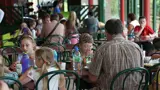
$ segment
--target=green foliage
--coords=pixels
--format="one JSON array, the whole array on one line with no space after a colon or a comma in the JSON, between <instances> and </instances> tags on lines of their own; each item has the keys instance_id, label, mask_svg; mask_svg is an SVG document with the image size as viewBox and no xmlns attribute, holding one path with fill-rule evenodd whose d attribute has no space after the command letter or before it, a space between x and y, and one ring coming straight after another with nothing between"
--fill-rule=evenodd
<instances>
[{"instance_id":1,"label":"green foliage","mask_svg":"<svg viewBox=\"0 0 160 90\"><path fill-rule=\"evenodd\" d=\"M119 11L119 1L117 0L111 0L111 6L110 4L111 8L111 12L113 16L114 15L118 13Z\"/></svg>"}]
</instances>

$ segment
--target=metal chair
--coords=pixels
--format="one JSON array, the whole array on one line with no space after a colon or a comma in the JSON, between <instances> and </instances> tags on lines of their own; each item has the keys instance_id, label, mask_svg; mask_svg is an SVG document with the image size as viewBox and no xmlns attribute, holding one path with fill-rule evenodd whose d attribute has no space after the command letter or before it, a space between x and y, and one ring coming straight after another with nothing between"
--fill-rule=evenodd
<instances>
[{"instance_id":1,"label":"metal chair","mask_svg":"<svg viewBox=\"0 0 160 90\"><path fill-rule=\"evenodd\" d=\"M62 51L64 52L60 52L60 61L63 62L71 62L70 59L71 55L71 51Z\"/></svg>"},{"instance_id":2,"label":"metal chair","mask_svg":"<svg viewBox=\"0 0 160 90\"><path fill-rule=\"evenodd\" d=\"M16 78L6 76L2 76L1 78L0 76L0 80L11 80L18 84L19 86L19 90L23 90L23 87L20 81L15 79ZM10 86L9 84L10 87L14 88L14 86L12 85Z\"/></svg>"},{"instance_id":3,"label":"metal chair","mask_svg":"<svg viewBox=\"0 0 160 90\"><path fill-rule=\"evenodd\" d=\"M152 76L153 72L156 72L156 76L155 74L156 80L156 90L158 90L158 78L160 70L160 63L156 64L150 67L148 70L150 74L150 79L149 83L151 86L153 79L153 74Z\"/></svg>"},{"instance_id":4,"label":"metal chair","mask_svg":"<svg viewBox=\"0 0 160 90\"><path fill-rule=\"evenodd\" d=\"M142 83L143 79L143 78L145 74L145 82L142 90L147 90L149 81L149 73L147 69L139 67L135 68L132 68L126 69L122 71L121 71L117 74L116 75L112 80L112 82L111 80L110 90L114 90L114 84L115 82L118 78L119 77L123 75L124 75L124 77L122 85L123 85L121 90L124 90L125 86L125 82L128 76L134 73L139 73L141 76L140 82L139 83L138 90L140 90L143 82Z\"/></svg>"},{"instance_id":5,"label":"metal chair","mask_svg":"<svg viewBox=\"0 0 160 90\"><path fill-rule=\"evenodd\" d=\"M5 65L7 62L7 66L9 66L15 61L16 61L18 54L16 48L18 47L3 47L1 53L3 57L5 60Z\"/></svg>"},{"instance_id":6,"label":"metal chair","mask_svg":"<svg viewBox=\"0 0 160 90\"><path fill-rule=\"evenodd\" d=\"M38 90L38 85L40 81L44 78L49 75L50 75L52 76L48 78L47 86L47 90L51 90L49 88L50 79L51 80L54 76L62 74L66 77L66 86L67 90L70 90L70 83L72 78L71 74L73 74L76 78L77 79L76 82L77 80L76 86L76 90L78 90L80 84L80 80L78 74L72 71L66 70L59 70L55 71L52 71L44 74L37 80L36 85L36 90Z\"/></svg>"}]
</instances>

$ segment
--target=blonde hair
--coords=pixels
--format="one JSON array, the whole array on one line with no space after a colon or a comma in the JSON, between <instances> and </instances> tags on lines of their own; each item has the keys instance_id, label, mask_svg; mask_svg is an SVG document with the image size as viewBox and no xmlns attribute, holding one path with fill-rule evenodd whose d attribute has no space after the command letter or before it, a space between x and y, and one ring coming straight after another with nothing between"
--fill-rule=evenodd
<instances>
[{"instance_id":1,"label":"blonde hair","mask_svg":"<svg viewBox=\"0 0 160 90\"><path fill-rule=\"evenodd\" d=\"M73 11L71 11L68 19L73 27L74 25L75 27L77 17L75 12Z\"/></svg>"},{"instance_id":2,"label":"blonde hair","mask_svg":"<svg viewBox=\"0 0 160 90\"><path fill-rule=\"evenodd\" d=\"M2 56L0 54L0 76L4 76L4 61Z\"/></svg>"},{"instance_id":3,"label":"blonde hair","mask_svg":"<svg viewBox=\"0 0 160 90\"><path fill-rule=\"evenodd\" d=\"M60 65L59 67L58 63L55 62L53 56L54 58L53 54L52 49L47 47L41 47L40 49L36 50L35 54L36 60L43 60L44 64L43 62L42 68L40 72L40 76L46 73L47 73L47 68L51 66L54 66L60 70ZM43 78L43 89L41 90L46 90L47 86L48 77L44 77L46 78Z\"/></svg>"}]
</instances>

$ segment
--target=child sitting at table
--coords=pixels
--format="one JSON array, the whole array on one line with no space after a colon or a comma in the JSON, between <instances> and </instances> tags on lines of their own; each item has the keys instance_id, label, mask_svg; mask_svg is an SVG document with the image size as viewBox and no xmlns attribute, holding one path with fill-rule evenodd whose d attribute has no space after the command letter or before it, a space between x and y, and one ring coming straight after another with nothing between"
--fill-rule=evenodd
<instances>
[{"instance_id":1,"label":"child sitting at table","mask_svg":"<svg viewBox=\"0 0 160 90\"><path fill-rule=\"evenodd\" d=\"M18 63L22 64L22 73L23 73L31 66L36 66L32 64L34 64L34 60L29 58L29 54L33 54L34 53L36 48L36 44L34 40L31 36L27 35L26 35L22 37L20 43L21 41L20 49L21 47L22 53L18 55L18 60L14 63L11 65L10 69L14 71L16 70L16 66ZM23 66L26 66L26 68L23 68Z\"/></svg>"},{"instance_id":2,"label":"child sitting at table","mask_svg":"<svg viewBox=\"0 0 160 90\"><path fill-rule=\"evenodd\" d=\"M93 39L91 35L87 33L82 33L84 34L80 35L79 42L77 45L79 48L80 53L83 61L82 62L84 68L87 64L88 63L89 63L93 55L93 49L92 51L93 47ZM87 61L88 58L89 61Z\"/></svg>"},{"instance_id":3,"label":"child sitting at table","mask_svg":"<svg viewBox=\"0 0 160 90\"><path fill-rule=\"evenodd\" d=\"M52 49L45 47L43 47L41 48L37 50L36 49L35 55L36 59L35 62L38 68L38 69L31 68L21 76L19 80L20 80L20 81L23 85L27 83L32 80L35 82L33 83L36 83L40 76L41 76L46 73L51 71L60 70L60 66L53 60L54 55L53 57ZM53 77L50 82L49 85L50 90L65 90L65 79L63 75L57 75ZM51 76L49 76L45 78L41 81L40 82L38 86L38 90L46 90L47 88L47 84L48 78Z\"/></svg>"},{"instance_id":4,"label":"child sitting at table","mask_svg":"<svg viewBox=\"0 0 160 90\"><path fill-rule=\"evenodd\" d=\"M31 35L32 37L32 32L31 31L25 22L22 22L20 26L20 31L19 35Z\"/></svg>"}]
</instances>

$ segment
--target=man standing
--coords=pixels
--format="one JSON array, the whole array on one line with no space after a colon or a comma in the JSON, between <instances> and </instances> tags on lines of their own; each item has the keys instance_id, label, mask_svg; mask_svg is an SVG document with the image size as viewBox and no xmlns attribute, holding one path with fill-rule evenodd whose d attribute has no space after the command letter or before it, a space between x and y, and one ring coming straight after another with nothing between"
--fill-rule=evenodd
<instances>
[{"instance_id":1,"label":"man standing","mask_svg":"<svg viewBox=\"0 0 160 90\"><path fill-rule=\"evenodd\" d=\"M128 68L141 67L143 66L142 52L138 45L133 42L127 40L126 41L122 35L123 31L123 26L120 20L118 19L111 19L107 21L105 27L107 38L108 41L104 44L99 47L96 51L92 62L89 68L89 71L82 70L82 76L85 75L89 76L87 81L89 81L93 83L96 82L97 84L97 86L91 90L109 90L110 85L113 78L117 73L123 70ZM138 74L134 74L132 77L128 77L126 82L125 83L125 90L136 90L136 89L139 84L139 80L140 76ZM115 88L114 90L120 90L122 82L124 78L121 77L114 84Z\"/></svg>"},{"instance_id":2,"label":"man standing","mask_svg":"<svg viewBox=\"0 0 160 90\"><path fill-rule=\"evenodd\" d=\"M84 27L88 28L87 29L87 31L88 33L93 35L93 34L97 32L99 26L98 22L99 23L98 19L94 17L94 13L91 11L89 11L88 14L88 18L84 20Z\"/></svg>"}]
</instances>

